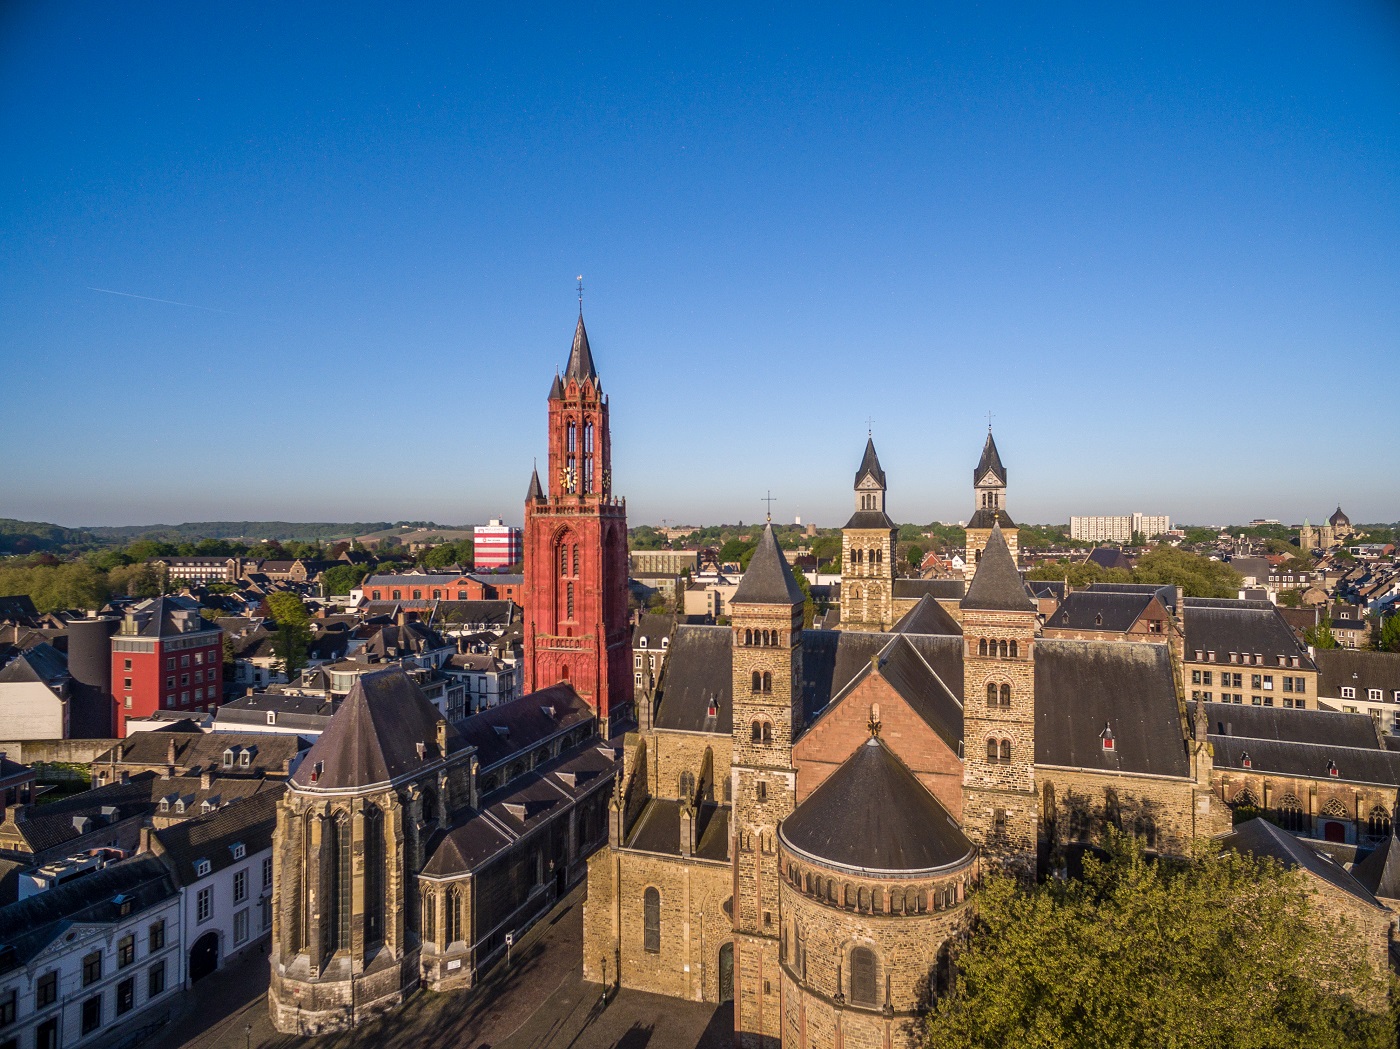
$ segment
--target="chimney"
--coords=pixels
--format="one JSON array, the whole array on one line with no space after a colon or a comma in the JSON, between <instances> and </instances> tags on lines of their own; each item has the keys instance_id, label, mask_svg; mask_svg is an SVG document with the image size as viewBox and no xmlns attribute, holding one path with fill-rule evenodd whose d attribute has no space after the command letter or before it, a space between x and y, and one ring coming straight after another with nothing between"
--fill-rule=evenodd
<instances>
[{"instance_id":1,"label":"chimney","mask_svg":"<svg viewBox=\"0 0 1400 1049\"><path fill-rule=\"evenodd\" d=\"M694 808L687 801L680 810L680 840L679 845L681 856L686 857L693 855L695 848L696 829Z\"/></svg>"},{"instance_id":2,"label":"chimney","mask_svg":"<svg viewBox=\"0 0 1400 1049\"><path fill-rule=\"evenodd\" d=\"M168 741L167 752L167 758L166 763L170 766L174 766L176 762L176 741L172 734Z\"/></svg>"},{"instance_id":3,"label":"chimney","mask_svg":"<svg viewBox=\"0 0 1400 1049\"><path fill-rule=\"evenodd\" d=\"M143 825L140 830L138 853L147 853L151 851L151 847L152 831L150 827Z\"/></svg>"},{"instance_id":4,"label":"chimney","mask_svg":"<svg viewBox=\"0 0 1400 1049\"><path fill-rule=\"evenodd\" d=\"M440 719L436 725L436 741L440 757L446 757L447 753L447 733L448 725L445 719Z\"/></svg>"},{"instance_id":5,"label":"chimney","mask_svg":"<svg viewBox=\"0 0 1400 1049\"><path fill-rule=\"evenodd\" d=\"M207 791L212 785L214 774L212 769L205 768L200 775L200 788Z\"/></svg>"}]
</instances>

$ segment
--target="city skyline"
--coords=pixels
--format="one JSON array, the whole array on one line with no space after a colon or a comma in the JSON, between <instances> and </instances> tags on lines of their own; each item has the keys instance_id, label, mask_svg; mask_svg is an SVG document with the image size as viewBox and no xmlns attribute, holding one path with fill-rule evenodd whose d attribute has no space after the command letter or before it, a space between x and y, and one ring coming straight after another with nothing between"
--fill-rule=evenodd
<instances>
[{"instance_id":1,"label":"city skyline","mask_svg":"<svg viewBox=\"0 0 1400 1049\"><path fill-rule=\"evenodd\" d=\"M352 11L243 12L10 9L0 20L0 135L26 145L0 162L0 321L6 332L0 515L76 526L214 520L520 519L532 460L545 457L544 394L569 350L577 272L598 369L612 402L616 481L632 523L758 521L770 487L776 520L841 524L870 417L898 521L959 521L973 512L970 476L991 410L1015 520L1065 523L1072 514L1159 512L1188 523L1320 522L1339 504L1358 523L1400 517L1400 449L1373 430L1367 395L1400 357L1394 288L1400 285L1400 19L1374 3L1340 11L1290 7L1264 24L1229 11L972 12L805 20L539 17Z\"/></svg>"}]
</instances>

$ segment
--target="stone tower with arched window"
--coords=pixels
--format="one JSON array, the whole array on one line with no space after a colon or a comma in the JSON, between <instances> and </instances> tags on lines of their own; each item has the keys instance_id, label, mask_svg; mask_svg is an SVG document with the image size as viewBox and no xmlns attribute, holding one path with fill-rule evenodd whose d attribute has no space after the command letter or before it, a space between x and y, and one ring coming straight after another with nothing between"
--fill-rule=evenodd
<instances>
[{"instance_id":1,"label":"stone tower with arched window","mask_svg":"<svg viewBox=\"0 0 1400 1049\"><path fill-rule=\"evenodd\" d=\"M1006 509L1007 474L989 427L981 456L973 474L975 509L965 529L965 577L970 581L975 574L994 526L999 526L1014 561L1017 555L1018 529Z\"/></svg>"},{"instance_id":2,"label":"stone tower with arched window","mask_svg":"<svg viewBox=\"0 0 1400 1049\"><path fill-rule=\"evenodd\" d=\"M964 763L963 827L970 838L981 846L989 861L1027 875L1034 874L1037 843L1037 810L1035 792L1035 734L1034 655L1037 614L999 525L994 523L978 570L961 604L964 651Z\"/></svg>"},{"instance_id":3,"label":"stone tower with arched window","mask_svg":"<svg viewBox=\"0 0 1400 1049\"><path fill-rule=\"evenodd\" d=\"M269 1004L274 1024L282 1032L305 1034L344 1029L401 1003L420 979L417 881L428 839L447 822L449 813L470 804L473 752L399 667L361 676L326 729L292 776L279 806L273 854L276 894L271 942Z\"/></svg>"},{"instance_id":4,"label":"stone tower with arched window","mask_svg":"<svg viewBox=\"0 0 1400 1049\"><path fill-rule=\"evenodd\" d=\"M804 597L768 524L731 603L733 727L731 778L735 875L733 900L735 1023L742 1047L776 1047L781 1039L780 991L778 826L795 808L796 774L792 761L792 744L804 726L801 664Z\"/></svg>"},{"instance_id":5,"label":"stone tower with arched window","mask_svg":"<svg viewBox=\"0 0 1400 1049\"><path fill-rule=\"evenodd\" d=\"M605 736L609 718L629 708L633 687L627 605L628 552L625 500L613 497L610 455L609 406L594 364L581 312L565 372L555 377L548 399L549 432L547 486L534 474L528 491L524 517L524 689L527 693L566 681L597 711Z\"/></svg>"},{"instance_id":6,"label":"stone tower with arched window","mask_svg":"<svg viewBox=\"0 0 1400 1049\"><path fill-rule=\"evenodd\" d=\"M854 513L843 529L840 621L843 628L851 630L888 630L895 622L893 596L897 528L886 512L886 478L877 456L872 438L868 438L864 455L854 481Z\"/></svg>"}]
</instances>

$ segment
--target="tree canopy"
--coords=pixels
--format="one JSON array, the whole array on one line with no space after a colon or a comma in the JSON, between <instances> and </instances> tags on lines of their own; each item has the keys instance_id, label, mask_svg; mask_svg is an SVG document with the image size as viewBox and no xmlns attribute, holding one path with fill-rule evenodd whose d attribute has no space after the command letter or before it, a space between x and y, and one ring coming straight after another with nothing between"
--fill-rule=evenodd
<instances>
[{"instance_id":1,"label":"tree canopy","mask_svg":"<svg viewBox=\"0 0 1400 1049\"><path fill-rule=\"evenodd\" d=\"M291 679L306 663L311 636L309 628L310 617L300 597L292 592L278 592L267 595L265 601L278 627L271 637L274 651L281 661L283 672Z\"/></svg>"},{"instance_id":2,"label":"tree canopy","mask_svg":"<svg viewBox=\"0 0 1400 1049\"><path fill-rule=\"evenodd\" d=\"M1203 846L1190 861L1150 861L1129 840L1111 843L1108 862L1086 858L1084 879L1054 880L1028 890L1001 876L987 879L977 897L977 921L971 936L955 956L953 985L928 1018L925 1045L930 1049L1139 1049L1278 1049L1304 1045L1395 1046L1393 1018L1378 1010L1386 988L1358 951L1345 949L1347 933L1318 912L1298 872L1286 872L1275 863Z\"/></svg>"}]
</instances>

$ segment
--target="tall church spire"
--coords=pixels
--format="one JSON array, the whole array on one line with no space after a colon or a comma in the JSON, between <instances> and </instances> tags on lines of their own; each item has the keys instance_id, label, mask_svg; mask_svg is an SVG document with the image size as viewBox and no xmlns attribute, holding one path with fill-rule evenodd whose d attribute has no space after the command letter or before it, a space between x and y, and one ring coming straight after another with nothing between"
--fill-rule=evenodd
<instances>
[{"instance_id":1,"label":"tall church spire","mask_svg":"<svg viewBox=\"0 0 1400 1049\"><path fill-rule=\"evenodd\" d=\"M854 484L859 487L863 479L868 476L877 482L879 488L884 489L886 485L886 478L879 462L873 441L873 436L869 436L862 460L857 472Z\"/></svg>"},{"instance_id":2,"label":"tall church spire","mask_svg":"<svg viewBox=\"0 0 1400 1049\"><path fill-rule=\"evenodd\" d=\"M1001 487L1005 487L1007 482L1007 474L999 455L991 430L990 426L978 466L974 470L974 486L982 486L985 478L990 473L995 481L999 483Z\"/></svg>"},{"instance_id":3,"label":"tall church spire","mask_svg":"<svg viewBox=\"0 0 1400 1049\"><path fill-rule=\"evenodd\" d=\"M596 382L598 377L594 365L582 314L580 311L564 379L575 379L581 383L591 380Z\"/></svg>"},{"instance_id":4,"label":"tall church spire","mask_svg":"<svg viewBox=\"0 0 1400 1049\"><path fill-rule=\"evenodd\" d=\"M1015 561L998 522L994 524L971 583L962 602L962 608L991 611L1035 611L1035 607L1030 600Z\"/></svg>"}]
</instances>

